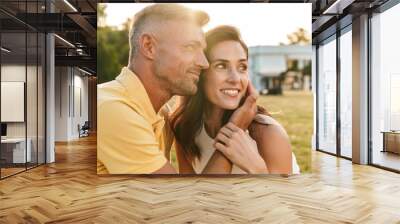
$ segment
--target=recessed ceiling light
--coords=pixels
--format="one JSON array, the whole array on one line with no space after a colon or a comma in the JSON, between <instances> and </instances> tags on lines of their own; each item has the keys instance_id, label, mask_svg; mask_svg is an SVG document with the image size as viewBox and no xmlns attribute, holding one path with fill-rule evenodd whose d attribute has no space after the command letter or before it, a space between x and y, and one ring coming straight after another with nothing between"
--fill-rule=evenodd
<instances>
[{"instance_id":1,"label":"recessed ceiling light","mask_svg":"<svg viewBox=\"0 0 400 224\"><path fill-rule=\"evenodd\" d=\"M322 14L342 14L344 9L353 3L356 0L337 0L327 8Z\"/></svg>"},{"instance_id":2,"label":"recessed ceiling light","mask_svg":"<svg viewBox=\"0 0 400 224\"><path fill-rule=\"evenodd\" d=\"M73 11L78 12L78 11L71 3L66 0L63 0Z\"/></svg>"},{"instance_id":3,"label":"recessed ceiling light","mask_svg":"<svg viewBox=\"0 0 400 224\"><path fill-rule=\"evenodd\" d=\"M74 45L65 39L60 36L56 34L53 35L65 43L73 48L75 48L75 45Z\"/></svg>"},{"instance_id":4,"label":"recessed ceiling light","mask_svg":"<svg viewBox=\"0 0 400 224\"><path fill-rule=\"evenodd\" d=\"M3 51L7 53L10 53L12 51L4 47L1 47L1 51Z\"/></svg>"},{"instance_id":5,"label":"recessed ceiling light","mask_svg":"<svg viewBox=\"0 0 400 224\"><path fill-rule=\"evenodd\" d=\"M79 70L84 73L90 76L93 75L87 71L82 69L78 67L78 71Z\"/></svg>"}]
</instances>

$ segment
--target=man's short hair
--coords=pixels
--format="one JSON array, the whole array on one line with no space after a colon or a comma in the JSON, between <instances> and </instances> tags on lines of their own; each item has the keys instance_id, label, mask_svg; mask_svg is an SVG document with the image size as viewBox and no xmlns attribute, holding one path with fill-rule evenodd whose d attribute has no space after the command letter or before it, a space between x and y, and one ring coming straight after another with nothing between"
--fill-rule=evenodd
<instances>
[{"instance_id":1,"label":"man's short hair","mask_svg":"<svg viewBox=\"0 0 400 224\"><path fill-rule=\"evenodd\" d=\"M139 12L135 14L130 31L129 36L129 43L130 47L129 58L129 63L138 52L139 38L145 29L144 29L149 22L156 22L160 23L166 21L174 20L181 21L193 21L201 27L208 23L209 17L207 13L199 10L193 10L178 4L168 3L161 4L154 4L150 6L146 7Z\"/></svg>"}]
</instances>

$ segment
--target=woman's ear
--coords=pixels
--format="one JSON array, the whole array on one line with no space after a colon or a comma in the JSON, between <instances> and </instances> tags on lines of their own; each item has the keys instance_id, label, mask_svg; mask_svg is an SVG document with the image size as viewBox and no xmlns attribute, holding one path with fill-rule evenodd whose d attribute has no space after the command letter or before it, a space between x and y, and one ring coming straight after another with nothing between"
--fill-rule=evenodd
<instances>
[{"instance_id":1,"label":"woman's ear","mask_svg":"<svg viewBox=\"0 0 400 224\"><path fill-rule=\"evenodd\" d=\"M156 50L155 48L156 42L154 36L148 33L145 33L140 36L139 45L140 45L139 48L140 53L145 57L152 60L153 58L154 60Z\"/></svg>"}]
</instances>

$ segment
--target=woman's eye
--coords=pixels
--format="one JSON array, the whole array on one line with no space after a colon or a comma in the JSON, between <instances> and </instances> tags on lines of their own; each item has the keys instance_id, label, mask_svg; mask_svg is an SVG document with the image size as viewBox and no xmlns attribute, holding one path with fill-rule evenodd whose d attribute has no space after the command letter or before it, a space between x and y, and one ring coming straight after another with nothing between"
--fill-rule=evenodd
<instances>
[{"instance_id":1,"label":"woman's eye","mask_svg":"<svg viewBox=\"0 0 400 224\"><path fill-rule=\"evenodd\" d=\"M220 69L225 69L226 68L225 64L219 63L220 64L216 64L215 67L215 68Z\"/></svg>"},{"instance_id":2,"label":"woman's eye","mask_svg":"<svg viewBox=\"0 0 400 224\"><path fill-rule=\"evenodd\" d=\"M247 65L243 64L239 66L239 71L243 72L247 71Z\"/></svg>"}]
</instances>

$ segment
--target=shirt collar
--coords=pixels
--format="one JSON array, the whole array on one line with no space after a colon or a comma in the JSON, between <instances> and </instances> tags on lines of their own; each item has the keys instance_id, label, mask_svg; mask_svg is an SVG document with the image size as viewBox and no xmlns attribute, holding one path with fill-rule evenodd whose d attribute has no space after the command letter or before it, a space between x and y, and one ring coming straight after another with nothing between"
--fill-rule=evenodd
<instances>
[{"instance_id":1,"label":"shirt collar","mask_svg":"<svg viewBox=\"0 0 400 224\"><path fill-rule=\"evenodd\" d=\"M148 95L148 94L141 81L136 74L127 67L123 67L120 74L115 78L119 83L124 86L128 94L129 100L135 105L135 109L150 122L153 126L161 120L163 120L163 117L156 113Z\"/></svg>"}]
</instances>

